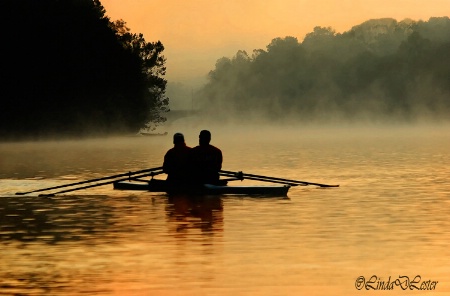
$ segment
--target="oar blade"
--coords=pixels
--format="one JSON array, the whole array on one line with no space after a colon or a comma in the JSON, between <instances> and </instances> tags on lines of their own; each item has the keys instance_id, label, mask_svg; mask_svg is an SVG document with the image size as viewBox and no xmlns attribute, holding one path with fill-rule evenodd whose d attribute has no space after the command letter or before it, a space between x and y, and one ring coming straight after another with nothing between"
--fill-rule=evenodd
<instances>
[{"instance_id":1,"label":"oar blade","mask_svg":"<svg viewBox=\"0 0 450 296\"><path fill-rule=\"evenodd\" d=\"M317 185L317 186L325 188L338 187L340 187L340 185L332 185L324 184L321 184Z\"/></svg>"}]
</instances>

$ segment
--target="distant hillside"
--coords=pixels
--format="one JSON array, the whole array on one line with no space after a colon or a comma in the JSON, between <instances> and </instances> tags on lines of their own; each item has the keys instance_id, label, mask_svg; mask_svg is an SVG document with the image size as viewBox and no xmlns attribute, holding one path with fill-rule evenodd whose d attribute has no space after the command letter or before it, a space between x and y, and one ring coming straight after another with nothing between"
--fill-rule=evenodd
<instances>
[{"instance_id":1,"label":"distant hillside","mask_svg":"<svg viewBox=\"0 0 450 296\"><path fill-rule=\"evenodd\" d=\"M275 38L265 49L254 50L251 54L241 50L232 58L225 57L218 60L214 69L209 74L209 80L206 86L199 92L205 112L209 112L213 118L239 120L247 120L254 118L276 121L294 120L309 121L362 120L391 121L446 120L450 119L450 31L450 19L446 17L438 17L423 21L403 20L399 22L389 18L369 20L341 34L329 27L316 27L300 42L294 37Z\"/></svg>"}]
</instances>

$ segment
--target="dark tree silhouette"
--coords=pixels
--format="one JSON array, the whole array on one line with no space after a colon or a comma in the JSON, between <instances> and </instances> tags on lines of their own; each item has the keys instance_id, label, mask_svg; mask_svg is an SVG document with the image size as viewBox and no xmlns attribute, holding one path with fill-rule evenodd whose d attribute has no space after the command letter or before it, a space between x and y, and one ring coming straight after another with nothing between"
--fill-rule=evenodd
<instances>
[{"instance_id":1,"label":"dark tree silhouette","mask_svg":"<svg viewBox=\"0 0 450 296\"><path fill-rule=\"evenodd\" d=\"M52 136L78 136L109 133L136 132L150 122L158 123L164 120L163 113L168 110L168 99L165 95L166 80L162 78L165 73L165 60L162 54L164 48L161 42L146 42L142 34L132 34L123 20L113 22L106 16L105 11L99 0L2 0L0 4L0 17L3 29L1 55L2 64L0 80L1 115L0 120L0 138L35 138Z\"/></svg>"}]
</instances>

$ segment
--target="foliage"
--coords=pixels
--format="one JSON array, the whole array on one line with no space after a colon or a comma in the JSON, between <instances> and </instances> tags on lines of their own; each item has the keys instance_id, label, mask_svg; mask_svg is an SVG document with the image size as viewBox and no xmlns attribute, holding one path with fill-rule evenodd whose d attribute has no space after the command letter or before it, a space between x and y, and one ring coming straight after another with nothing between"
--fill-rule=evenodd
<instances>
[{"instance_id":1,"label":"foliage","mask_svg":"<svg viewBox=\"0 0 450 296\"><path fill-rule=\"evenodd\" d=\"M165 96L166 80L161 77L165 74L165 59L161 54L164 48L161 42L146 42L142 34L132 34L123 20L113 22L105 15L105 11L99 0L20 0L2 0L0 4L0 15L3 25L2 65L0 80L2 111L0 130L0 138L34 138L63 135L68 136L125 132L136 132L150 121L158 123L164 121L163 113L167 111L168 100Z\"/></svg>"},{"instance_id":2,"label":"foliage","mask_svg":"<svg viewBox=\"0 0 450 296\"><path fill-rule=\"evenodd\" d=\"M204 103L204 108L214 117L223 120L234 114L243 119L261 118L275 120L291 119L331 121L339 119L402 120L412 121L428 117L435 119L448 119L450 114L450 59L448 54L450 46L450 21L448 17L432 18L427 22L407 20L400 22L390 19L371 20L354 27L350 31L339 34L331 28L317 27L300 42L295 37L276 38L268 45L266 50L258 49L250 56L245 51L240 51L232 58L220 58L209 75L209 81L200 93Z\"/></svg>"}]
</instances>

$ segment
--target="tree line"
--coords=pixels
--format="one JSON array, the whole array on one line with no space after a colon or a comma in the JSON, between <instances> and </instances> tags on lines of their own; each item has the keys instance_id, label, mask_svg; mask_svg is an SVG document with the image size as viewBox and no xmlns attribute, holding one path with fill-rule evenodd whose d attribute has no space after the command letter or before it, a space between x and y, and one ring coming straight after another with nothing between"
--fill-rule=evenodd
<instances>
[{"instance_id":1,"label":"tree line","mask_svg":"<svg viewBox=\"0 0 450 296\"><path fill-rule=\"evenodd\" d=\"M164 47L161 42L147 42L142 34L131 33L123 20L113 21L109 19L104 8L99 0L1 0L0 5L0 18L2 22L2 36L0 90L1 109L0 124L0 139L38 138L60 136L84 136L94 134L100 134L136 132L150 123L156 124L164 121L164 113L168 111L168 99L165 94L166 85L165 74L165 59L162 54Z\"/></svg>"},{"instance_id":2,"label":"tree line","mask_svg":"<svg viewBox=\"0 0 450 296\"><path fill-rule=\"evenodd\" d=\"M205 114L221 120L233 119L247 120L258 118L280 121L288 119L331 122L338 120L414 121L423 119L444 120L450 118L450 27L449 17L440 17L422 21L383 19L369 20L343 33L337 33L330 27L316 27L299 42L296 37L274 38L265 50L259 49L250 54L241 50L232 58L224 57L216 61L215 69L209 72L207 85L199 92Z\"/></svg>"}]
</instances>

